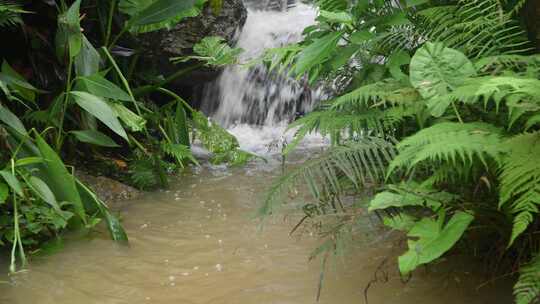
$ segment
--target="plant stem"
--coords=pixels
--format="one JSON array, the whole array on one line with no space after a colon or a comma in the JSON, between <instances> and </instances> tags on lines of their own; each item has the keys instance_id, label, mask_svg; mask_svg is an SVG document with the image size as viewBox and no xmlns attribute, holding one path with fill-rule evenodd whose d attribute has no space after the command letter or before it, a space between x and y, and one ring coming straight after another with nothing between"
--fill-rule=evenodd
<instances>
[{"instance_id":1,"label":"plant stem","mask_svg":"<svg viewBox=\"0 0 540 304\"><path fill-rule=\"evenodd\" d=\"M463 124L464 123L455 104L452 100L452 106L455 113L459 122Z\"/></svg>"},{"instance_id":2,"label":"plant stem","mask_svg":"<svg viewBox=\"0 0 540 304\"><path fill-rule=\"evenodd\" d=\"M58 132L56 142L56 151L59 152L63 143L63 127L65 115L65 111L66 112L69 99L69 94L71 90L72 85L71 83L73 64L73 60L71 56L69 58L67 80L65 93L64 100L61 107L61 114Z\"/></svg>"},{"instance_id":3,"label":"plant stem","mask_svg":"<svg viewBox=\"0 0 540 304\"><path fill-rule=\"evenodd\" d=\"M110 4L108 17L107 22L107 26L105 38L104 45L108 45L110 39L112 27L112 22L114 14L114 11L116 7L117 0L112 0Z\"/></svg>"}]
</instances>

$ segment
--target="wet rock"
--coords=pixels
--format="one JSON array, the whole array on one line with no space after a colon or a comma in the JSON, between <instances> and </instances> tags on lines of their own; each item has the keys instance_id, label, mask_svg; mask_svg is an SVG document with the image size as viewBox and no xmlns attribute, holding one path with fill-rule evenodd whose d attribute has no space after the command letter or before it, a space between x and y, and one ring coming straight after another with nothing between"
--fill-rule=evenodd
<instances>
[{"instance_id":1,"label":"wet rock","mask_svg":"<svg viewBox=\"0 0 540 304\"><path fill-rule=\"evenodd\" d=\"M109 205L114 210L118 210L122 208L124 203L128 200L133 199L141 195L141 192L130 186L104 176L95 176L82 172L78 172L77 177L97 194L98 197Z\"/></svg>"},{"instance_id":2,"label":"wet rock","mask_svg":"<svg viewBox=\"0 0 540 304\"><path fill-rule=\"evenodd\" d=\"M234 44L234 40L237 30L243 26L247 17L247 11L242 0L223 0L222 7L218 14L214 13L208 5L199 16L191 18L187 18L169 30L161 30L144 34L138 36L138 42L142 48L144 66L152 68L165 76L170 75L182 67L171 63L168 58L190 55L193 53L193 46L206 36L218 36L223 37L230 45ZM207 82L214 79L218 75L219 71L207 69L203 69L190 73L189 77L172 82L173 86L188 86L199 85L203 82Z\"/></svg>"}]
</instances>

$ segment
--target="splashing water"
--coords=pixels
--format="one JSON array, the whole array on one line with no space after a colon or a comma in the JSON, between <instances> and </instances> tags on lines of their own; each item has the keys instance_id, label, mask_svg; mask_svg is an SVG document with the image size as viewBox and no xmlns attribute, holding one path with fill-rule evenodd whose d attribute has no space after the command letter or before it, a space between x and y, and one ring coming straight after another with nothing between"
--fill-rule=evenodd
<instances>
[{"instance_id":1,"label":"splashing water","mask_svg":"<svg viewBox=\"0 0 540 304\"><path fill-rule=\"evenodd\" d=\"M286 125L297 117L311 111L315 104L324 97L321 89L310 89L304 80L297 81L286 76L271 72L263 65L258 65L254 67L236 66L227 67L219 78L205 90L206 94L203 99L202 110L213 118L217 122L228 129L233 135L237 136L243 149L260 154L266 154L278 151L277 142L289 141L294 132L286 132ZM315 22L316 10L311 6L303 4L298 4L287 11L279 12L275 11L249 10L248 17L243 30L239 33L237 46L245 50L239 61L246 62L262 55L266 49L277 47L296 42L301 39L303 29ZM319 146L325 142L320 136L313 136L306 140L304 144Z\"/></svg>"}]
</instances>

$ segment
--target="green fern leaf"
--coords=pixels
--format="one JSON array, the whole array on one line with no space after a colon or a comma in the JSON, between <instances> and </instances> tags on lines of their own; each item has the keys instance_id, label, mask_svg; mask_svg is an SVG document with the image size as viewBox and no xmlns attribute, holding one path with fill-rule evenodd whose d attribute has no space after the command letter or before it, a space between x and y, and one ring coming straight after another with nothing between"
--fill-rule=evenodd
<instances>
[{"instance_id":1,"label":"green fern leaf","mask_svg":"<svg viewBox=\"0 0 540 304\"><path fill-rule=\"evenodd\" d=\"M514 286L514 292L516 304L531 304L538 303L540 296L540 255L538 255L532 259L530 263L521 266L519 271L520 275L518 281Z\"/></svg>"},{"instance_id":2,"label":"green fern leaf","mask_svg":"<svg viewBox=\"0 0 540 304\"><path fill-rule=\"evenodd\" d=\"M471 164L477 159L487 166L486 156L490 156L493 159L497 160L501 138L501 131L495 127L491 125L483 123L466 123L466 124L447 122L443 122L422 130L407 138L401 141L397 146L399 153L389 166L388 175L398 168L405 168L409 170L418 164L425 161L437 163L443 162Z\"/></svg>"},{"instance_id":3,"label":"green fern leaf","mask_svg":"<svg viewBox=\"0 0 540 304\"><path fill-rule=\"evenodd\" d=\"M540 164L537 158L540 153L540 132L517 135L501 144L503 150L505 154L502 160L500 177L500 207L510 203L510 212L514 214L514 224L511 237L509 242L509 246L514 242L517 237L523 233L534 220L534 216L538 213L538 207L540 204Z\"/></svg>"}]
</instances>

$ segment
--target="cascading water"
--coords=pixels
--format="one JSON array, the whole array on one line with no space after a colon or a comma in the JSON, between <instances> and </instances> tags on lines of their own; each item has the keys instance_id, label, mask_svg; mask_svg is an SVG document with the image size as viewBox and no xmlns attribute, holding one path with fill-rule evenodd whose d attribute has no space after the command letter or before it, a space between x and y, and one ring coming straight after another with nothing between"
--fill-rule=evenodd
<instances>
[{"instance_id":1,"label":"cascading water","mask_svg":"<svg viewBox=\"0 0 540 304\"><path fill-rule=\"evenodd\" d=\"M242 65L227 67L216 81L206 88L201 109L218 123L226 128L239 139L241 148L260 154L268 154L272 143L277 140L292 136L291 132L284 134L286 125L296 117L310 111L313 107L323 96L322 90L309 88L305 81L301 80L297 81L286 76L273 72L269 72L265 66L259 65L248 68ZM304 28L314 23L316 12L313 7L300 3L285 11L255 10L248 4L248 18L242 30L238 35L237 47L245 49L239 61L247 62L263 54L266 49L300 41ZM321 138L311 141L321 143Z\"/></svg>"}]
</instances>

